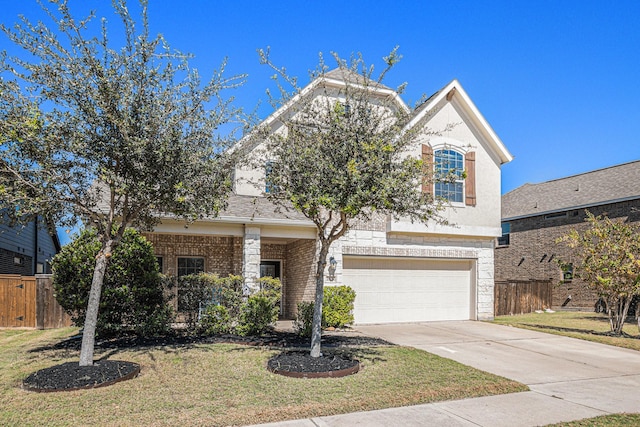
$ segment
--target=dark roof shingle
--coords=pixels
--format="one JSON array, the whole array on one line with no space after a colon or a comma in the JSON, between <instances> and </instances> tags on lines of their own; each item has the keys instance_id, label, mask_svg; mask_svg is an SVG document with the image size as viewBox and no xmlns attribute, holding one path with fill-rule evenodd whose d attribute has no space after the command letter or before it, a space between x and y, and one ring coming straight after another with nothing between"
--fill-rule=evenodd
<instances>
[{"instance_id":1,"label":"dark roof shingle","mask_svg":"<svg viewBox=\"0 0 640 427\"><path fill-rule=\"evenodd\" d=\"M640 198L640 160L537 184L526 184L511 191L502 196L502 219L506 220L566 210L575 209L632 199Z\"/></svg>"}]
</instances>

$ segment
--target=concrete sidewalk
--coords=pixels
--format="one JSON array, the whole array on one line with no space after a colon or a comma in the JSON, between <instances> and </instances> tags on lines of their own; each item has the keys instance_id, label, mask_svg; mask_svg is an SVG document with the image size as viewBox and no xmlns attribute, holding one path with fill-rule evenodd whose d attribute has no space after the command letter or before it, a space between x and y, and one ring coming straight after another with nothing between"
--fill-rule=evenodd
<instances>
[{"instance_id":1,"label":"concrete sidewalk","mask_svg":"<svg viewBox=\"0 0 640 427\"><path fill-rule=\"evenodd\" d=\"M416 324L358 326L359 331L367 335L379 337L396 344L419 348L479 369L527 384L531 391L527 392L436 403L268 424L262 426L314 427L325 426L423 426L427 425L450 426L538 426L614 413L640 413L640 352L559 336L481 322L466 321L462 322L436 322Z\"/></svg>"}]
</instances>

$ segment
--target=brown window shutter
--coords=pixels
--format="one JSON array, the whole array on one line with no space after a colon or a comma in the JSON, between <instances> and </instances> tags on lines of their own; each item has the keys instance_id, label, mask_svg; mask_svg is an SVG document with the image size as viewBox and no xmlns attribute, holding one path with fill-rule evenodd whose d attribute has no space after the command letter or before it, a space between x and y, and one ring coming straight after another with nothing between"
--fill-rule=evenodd
<instances>
[{"instance_id":1,"label":"brown window shutter","mask_svg":"<svg viewBox=\"0 0 640 427\"><path fill-rule=\"evenodd\" d=\"M465 156L465 169L466 173L465 186L465 204L468 206L476 206L476 185L475 162L475 152L468 152Z\"/></svg>"},{"instance_id":2,"label":"brown window shutter","mask_svg":"<svg viewBox=\"0 0 640 427\"><path fill-rule=\"evenodd\" d=\"M424 163L424 176L422 186L422 192L428 194L433 194L433 151L432 147L426 144L422 144L422 159Z\"/></svg>"}]
</instances>

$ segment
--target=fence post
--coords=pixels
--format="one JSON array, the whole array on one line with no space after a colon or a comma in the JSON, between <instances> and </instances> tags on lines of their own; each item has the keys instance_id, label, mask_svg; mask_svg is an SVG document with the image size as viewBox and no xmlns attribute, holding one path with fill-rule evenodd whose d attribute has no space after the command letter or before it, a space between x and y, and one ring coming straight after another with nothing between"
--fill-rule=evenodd
<instances>
[{"instance_id":1,"label":"fence post","mask_svg":"<svg viewBox=\"0 0 640 427\"><path fill-rule=\"evenodd\" d=\"M48 275L36 275L36 329L45 329L45 313L46 309L45 298L45 289L47 277L51 277Z\"/></svg>"}]
</instances>

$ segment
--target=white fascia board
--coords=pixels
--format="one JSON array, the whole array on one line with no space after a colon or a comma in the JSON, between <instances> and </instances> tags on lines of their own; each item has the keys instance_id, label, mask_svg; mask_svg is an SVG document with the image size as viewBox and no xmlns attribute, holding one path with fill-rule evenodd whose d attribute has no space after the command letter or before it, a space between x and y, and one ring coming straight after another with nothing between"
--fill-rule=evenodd
<instances>
[{"instance_id":1,"label":"white fascia board","mask_svg":"<svg viewBox=\"0 0 640 427\"><path fill-rule=\"evenodd\" d=\"M344 88L348 84L342 80L320 77L311 82L282 106L272 113L264 120L259 124L272 127L275 121L289 110L295 104L302 98L306 96L320 85L325 85L338 88ZM368 87L383 97L391 97L407 114L411 110L395 90L387 88L382 88ZM255 131L251 131L250 133L241 138L235 146L241 146L247 140L251 138ZM354 84L349 85L365 89L365 86ZM230 150L235 149L231 146Z\"/></svg>"},{"instance_id":2,"label":"white fascia board","mask_svg":"<svg viewBox=\"0 0 640 427\"><path fill-rule=\"evenodd\" d=\"M359 89L366 90L370 90L384 98L387 97L391 97L404 111L406 113L410 112L410 109L395 90L388 88L378 88L371 86L366 87L360 84L349 83L349 86L355 87ZM347 87L347 83L342 80L327 78L322 79L322 81L329 86L338 88L342 88Z\"/></svg>"},{"instance_id":3,"label":"white fascia board","mask_svg":"<svg viewBox=\"0 0 640 427\"><path fill-rule=\"evenodd\" d=\"M498 156L502 164L512 161L513 157L501 140L482 115L458 81L454 79L439 92L420 112L407 126L409 128L415 125L421 120L437 105L447 96L452 89L457 89L454 95L454 99L459 96L459 104L467 113L472 120L483 134Z\"/></svg>"}]
</instances>

